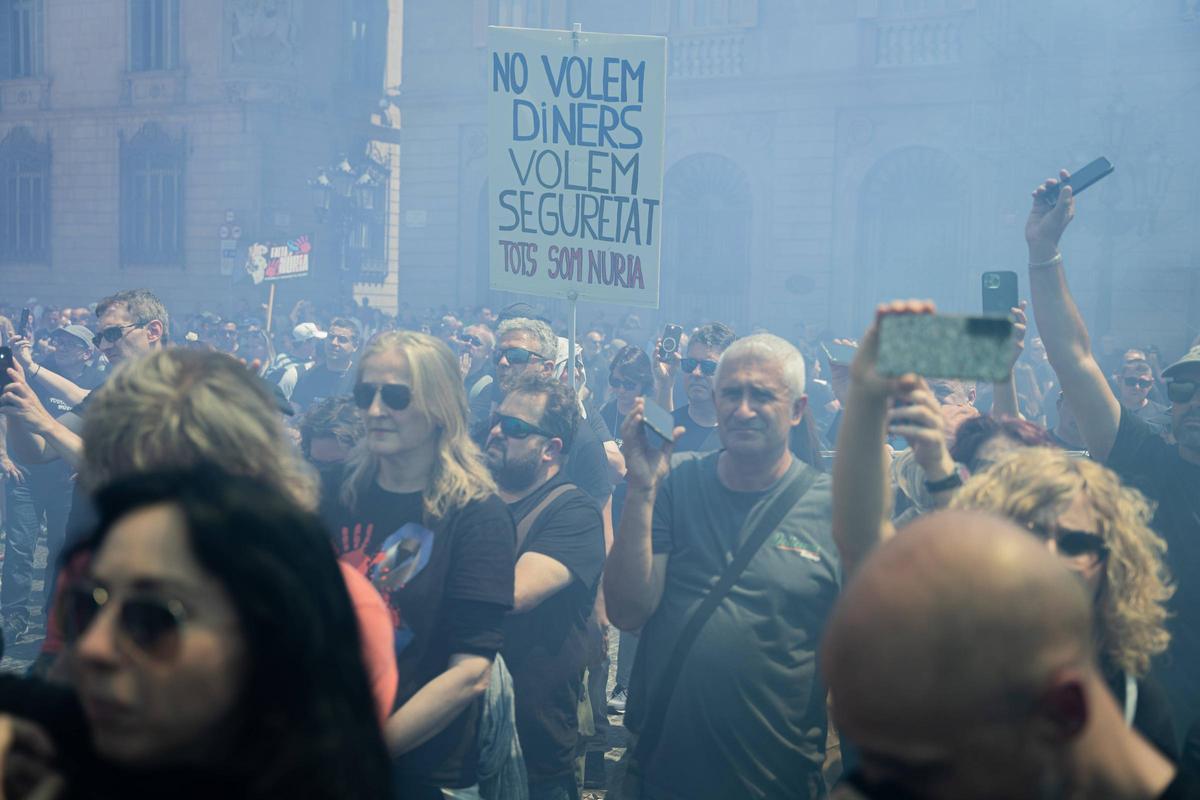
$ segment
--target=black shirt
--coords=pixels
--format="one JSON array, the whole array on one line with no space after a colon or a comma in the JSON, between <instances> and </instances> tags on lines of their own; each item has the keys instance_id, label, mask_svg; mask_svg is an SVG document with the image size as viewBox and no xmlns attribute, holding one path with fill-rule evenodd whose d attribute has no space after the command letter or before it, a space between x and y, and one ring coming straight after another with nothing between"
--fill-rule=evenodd
<instances>
[{"instance_id":1,"label":"black shirt","mask_svg":"<svg viewBox=\"0 0 1200 800\"><path fill-rule=\"evenodd\" d=\"M393 614L399 683L395 708L399 708L430 681L447 669L450 656L459 651L491 656L502 646L503 612L512 608L515 555L515 532L510 514L502 501L494 495L469 504L435 524L424 519L421 493L391 493L372 483L351 510L339 501L336 484L330 479L323 492L322 515L330 528L339 558L368 577L386 601ZM395 760L398 789L410 786L413 797L429 787L461 788L475 784L479 756L477 732L481 704L476 701L431 740ZM494 627L464 631L463 619L494 619ZM481 606L499 611L493 616L476 613Z\"/></svg>"},{"instance_id":2,"label":"black shirt","mask_svg":"<svg viewBox=\"0 0 1200 800\"><path fill-rule=\"evenodd\" d=\"M575 487L566 491L543 510L519 548L518 557L528 552L543 554L566 566L572 575L569 585L524 614L509 614L505 626L504 658L513 676L517 727L531 781L543 781L572 774L578 733L577 710L586 655L586 625L592 610L605 557L603 527L600 512L590 497ZM527 497L508 506L518 522L544 500L547 495L567 482L560 474Z\"/></svg>"},{"instance_id":3,"label":"black shirt","mask_svg":"<svg viewBox=\"0 0 1200 800\"><path fill-rule=\"evenodd\" d=\"M298 378L290 400L300 409L304 410L328 397L349 395L353 389L355 378L355 371L353 363L345 372L332 371L324 362L308 370Z\"/></svg>"},{"instance_id":4,"label":"black shirt","mask_svg":"<svg viewBox=\"0 0 1200 800\"><path fill-rule=\"evenodd\" d=\"M1166 622L1172 638L1169 650L1155 665L1174 711L1176 724L1186 729L1200 712L1200 466L1183 459L1177 446L1168 444L1144 421L1122 407L1118 434L1106 463L1126 483L1139 489L1157 505L1151 526L1166 540L1167 548L1164 561L1178 589L1167 605L1173 616Z\"/></svg>"},{"instance_id":5,"label":"black shirt","mask_svg":"<svg viewBox=\"0 0 1200 800\"><path fill-rule=\"evenodd\" d=\"M693 420L688 411L689 406L685 405L672 411L672 416L676 427L681 426L685 428L685 433L675 444L673 452L677 453L686 452L708 452L720 449L721 445L717 426L709 427L702 426Z\"/></svg>"}]
</instances>

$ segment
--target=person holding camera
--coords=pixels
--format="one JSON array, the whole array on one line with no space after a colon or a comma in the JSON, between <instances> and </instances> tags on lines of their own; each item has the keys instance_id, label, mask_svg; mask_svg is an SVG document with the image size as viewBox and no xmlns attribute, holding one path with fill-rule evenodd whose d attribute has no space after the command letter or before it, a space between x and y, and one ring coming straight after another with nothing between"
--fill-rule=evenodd
<instances>
[{"instance_id":1,"label":"person holding camera","mask_svg":"<svg viewBox=\"0 0 1200 800\"><path fill-rule=\"evenodd\" d=\"M645 400L639 400L623 426L623 449L628 467L628 496L603 581L610 619L622 630L643 629L632 678L625 724L635 736L626 752L617 797L720 799L738 797L814 799L825 795L822 774L827 730L825 696L816 668L816 643L840 587L840 567L831 536L829 478L794 458L788 447L790 429L800 423L806 403L803 358L793 345L768 333L737 340L724 352L715 375L715 410L722 451L683 454L671 463L672 443L651 446L644 426ZM676 444L685 431L680 425L672 431Z\"/></svg>"}]
</instances>

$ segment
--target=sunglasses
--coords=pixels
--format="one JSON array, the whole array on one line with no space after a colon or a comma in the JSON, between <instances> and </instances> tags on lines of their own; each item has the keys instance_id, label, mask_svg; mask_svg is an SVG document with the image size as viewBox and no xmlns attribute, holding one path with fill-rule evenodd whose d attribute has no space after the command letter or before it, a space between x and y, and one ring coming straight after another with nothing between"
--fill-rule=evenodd
<instances>
[{"instance_id":1,"label":"sunglasses","mask_svg":"<svg viewBox=\"0 0 1200 800\"><path fill-rule=\"evenodd\" d=\"M149 323L145 322L112 326L104 329L95 334L92 341L95 347L100 347L101 343L106 341L110 343L114 343L125 337L127 329L144 327Z\"/></svg>"},{"instance_id":2,"label":"sunglasses","mask_svg":"<svg viewBox=\"0 0 1200 800\"><path fill-rule=\"evenodd\" d=\"M476 336L468 334L462 334L458 336L459 341L466 344L477 347L482 346L482 340Z\"/></svg>"},{"instance_id":3,"label":"sunglasses","mask_svg":"<svg viewBox=\"0 0 1200 800\"><path fill-rule=\"evenodd\" d=\"M497 352L493 357L494 364L499 365L502 359L506 359L510 365L523 365L528 363L532 359L546 360L543 356L524 348L508 348Z\"/></svg>"},{"instance_id":4,"label":"sunglasses","mask_svg":"<svg viewBox=\"0 0 1200 800\"><path fill-rule=\"evenodd\" d=\"M389 408L396 411L402 411L410 405L412 397L411 387L401 384L389 384L357 383L352 392L355 405L360 409L368 409L374 401L377 395L382 397L383 403Z\"/></svg>"},{"instance_id":5,"label":"sunglasses","mask_svg":"<svg viewBox=\"0 0 1200 800\"><path fill-rule=\"evenodd\" d=\"M1128 377L1123 379L1123 382L1126 387L1136 387L1142 389L1150 388L1153 384L1152 379Z\"/></svg>"},{"instance_id":6,"label":"sunglasses","mask_svg":"<svg viewBox=\"0 0 1200 800\"><path fill-rule=\"evenodd\" d=\"M1072 559L1087 558L1091 561L1097 562L1104 559L1108 553L1108 549L1102 537L1094 533L1058 528L1051 528L1036 524L1029 524L1029 530L1042 539L1055 541L1058 553L1065 558Z\"/></svg>"},{"instance_id":7,"label":"sunglasses","mask_svg":"<svg viewBox=\"0 0 1200 800\"><path fill-rule=\"evenodd\" d=\"M188 616L181 601L156 596L135 594L122 602L118 611L117 628L119 638L131 645L140 652L157 660L169 660L179 653L181 629ZM102 610L113 599L108 590L99 586L79 586L65 591L61 618L65 639L69 644L78 641L93 623Z\"/></svg>"},{"instance_id":8,"label":"sunglasses","mask_svg":"<svg viewBox=\"0 0 1200 800\"><path fill-rule=\"evenodd\" d=\"M1173 403L1178 404L1182 404L1190 402L1196 394L1197 388L1197 383L1193 381L1172 381L1167 383L1167 391L1168 399Z\"/></svg>"},{"instance_id":9,"label":"sunglasses","mask_svg":"<svg viewBox=\"0 0 1200 800\"><path fill-rule=\"evenodd\" d=\"M699 365L702 375L707 376L711 376L715 374L719 362L709 359L700 360L692 358L682 358L680 364L684 374L692 374Z\"/></svg>"},{"instance_id":10,"label":"sunglasses","mask_svg":"<svg viewBox=\"0 0 1200 800\"><path fill-rule=\"evenodd\" d=\"M557 435L537 426L515 417L497 414L493 417L492 428L498 424L502 435L506 438L523 440L532 435L539 435L555 439Z\"/></svg>"},{"instance_id":11,"label":"sunglasses","mask_svg":"<svg viewBox=\"0 0 1200 800\"><path fill-rule=\"evenodd\" d=\"M640 388L640 384L635 381L622 379L611 375L608 382L611 388L622 389L629 391L635 391Z\"/></svg>"}]
</instances>

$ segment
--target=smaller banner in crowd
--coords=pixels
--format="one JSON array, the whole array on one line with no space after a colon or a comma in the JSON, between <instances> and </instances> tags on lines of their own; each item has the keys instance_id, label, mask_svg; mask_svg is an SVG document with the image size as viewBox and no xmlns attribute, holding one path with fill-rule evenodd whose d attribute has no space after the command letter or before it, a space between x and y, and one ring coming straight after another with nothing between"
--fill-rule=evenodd
<instances>
[{"instance_id":1,"label":"smaller banner in crowd","mask_svg":"<svg viewBox=\"0 0 1200 800\"><path fill-rule=\"evenodd\" d=\"M255 284L286 279L304 277L308 275L311 244L308 236L302 235L283 244L275 245L257 243L250 246L245 269Z\"/></svg>"},{"instance_id":2,"label":"smaller banner in crowd","mask_svg":"<svg viewBox=\"0 0 1200 800\"><path fill-rule=\"evenodd\" d=\"M559 298L576 291L580 299L658 308L659 296L665 109L666 40L661 37L491 27L489 31L489 259L491 288Z\"/></svg>"}]
</instances>

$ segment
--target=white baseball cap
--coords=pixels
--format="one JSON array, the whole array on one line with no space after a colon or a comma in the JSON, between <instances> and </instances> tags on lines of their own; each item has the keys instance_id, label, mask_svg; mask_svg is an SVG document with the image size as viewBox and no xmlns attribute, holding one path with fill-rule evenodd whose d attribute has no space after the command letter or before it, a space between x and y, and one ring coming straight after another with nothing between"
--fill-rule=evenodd
<instances>
[{"instance_id":1,"label":"white baseball cap","mask_svg":"<svg viewBox=\"0 0 1200 800\"><path fill-rule=\"evenodd\" d=\"M324 339L328 336L327 332L320 330L316 324L311 322L305 322L295 326L292 332L293 339L298 342L305 342L313 338L320 339Z\"/></svg>"}]
</instances>

